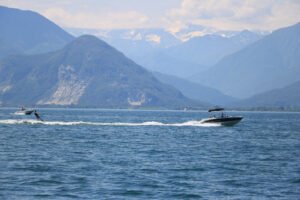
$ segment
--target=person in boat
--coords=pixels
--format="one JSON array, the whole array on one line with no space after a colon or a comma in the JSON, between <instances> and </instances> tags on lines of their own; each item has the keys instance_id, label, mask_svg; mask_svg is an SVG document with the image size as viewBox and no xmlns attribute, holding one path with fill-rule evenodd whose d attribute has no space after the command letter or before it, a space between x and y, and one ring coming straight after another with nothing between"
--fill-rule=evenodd
<instances>
[{"instance_id":1,"label":"person in boat","mask_svg":"<svg viewBox=\"0 0 300 200\"><path fill-rule=\"evenodd\" d=\"M44 121L39 115L37 111L35 109L34 114L35 116L38 120L43 121Z\"/></svg>"},{"instance_id":2,"label":"person in boat","mask_svg":"<svg viewBox=\"0 0 300 200\"><path fill-rule=\"evenodd\" d=\"M23 105L21 108L21 111L25 111L25 109Z\"/></svg>"}]
</instances>

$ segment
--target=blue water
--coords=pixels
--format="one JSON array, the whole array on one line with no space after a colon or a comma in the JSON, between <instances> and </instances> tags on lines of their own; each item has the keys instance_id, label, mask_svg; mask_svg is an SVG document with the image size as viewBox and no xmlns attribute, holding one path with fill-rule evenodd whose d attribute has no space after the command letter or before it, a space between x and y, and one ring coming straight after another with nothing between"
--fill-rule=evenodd
<instances>
[{"instance_id":1,"label":"blue water","mask_svg":"<svg viewBox=\"0 0 300 200\"><path fill-rule=\"evenodd\" d=\"M22 116L13 114L17 109L2 109L0 111L0 199L165 199L300 199L300 113L234 112L229 114L245 116L243 120L234 127L209 126L199 124L199 119L207 117L207 112L105 110L77 109L39 109L40 115L46 122L37 122L33 116Z\"/></svg>"}]
</instances>

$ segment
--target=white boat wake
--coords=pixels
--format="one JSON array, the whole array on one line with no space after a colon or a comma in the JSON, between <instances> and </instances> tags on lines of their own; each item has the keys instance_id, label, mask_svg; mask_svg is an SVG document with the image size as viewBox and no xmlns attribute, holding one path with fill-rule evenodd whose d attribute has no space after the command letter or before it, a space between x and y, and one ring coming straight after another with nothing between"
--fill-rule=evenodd
<instances>
[{"instance_id":1,"label":"white boat wake","mask_svg":"<svg viewBox=\"0 0 300 200\"><path fill-rule=\"evenodd\" d=\"M25 115L25 112L21 111L17 111L12 114L16 115Z\"/></svg>"},{"instance_id":2,"label":"white boat wake","mask_svg":"<svg viewBox=\"0 0 300 200\"><path fill-rule=\"evenodd\" d=\"M0 120L0 124L33 124L54 125L60 125L64 126L79 125L85 125L106 126L171 126L178 127L191 126L206 127L210 127L221 126L217 124L210 124L212 123L207 124L203 123L200 121L189 121L181 123L171 123L173 124L153 121L144 122L140 123L135 123L115 122L94 122L74 121L67 122L61 121L42 121L31 119L7 119L3 120Z\"/></svg>"}]
</instances>

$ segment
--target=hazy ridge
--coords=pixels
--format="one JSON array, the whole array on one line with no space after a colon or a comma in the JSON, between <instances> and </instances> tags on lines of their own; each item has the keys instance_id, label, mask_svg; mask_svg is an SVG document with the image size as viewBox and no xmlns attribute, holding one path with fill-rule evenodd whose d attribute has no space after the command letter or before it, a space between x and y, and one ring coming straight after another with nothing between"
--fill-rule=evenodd
<instances>
[{"instance_id":1,"label":"hazy ridge","mask_svg":"<svg viewBox=\"0 0 300 200\"><path fill-rule=\"evenodd\" d=\"M74 37L52 22L41 15L35 12L16 9L0 6L0 58L10 55L21 54L38 54L53 51L61 48L70 41L74 39Z\"/></svg>"}]
</instances>

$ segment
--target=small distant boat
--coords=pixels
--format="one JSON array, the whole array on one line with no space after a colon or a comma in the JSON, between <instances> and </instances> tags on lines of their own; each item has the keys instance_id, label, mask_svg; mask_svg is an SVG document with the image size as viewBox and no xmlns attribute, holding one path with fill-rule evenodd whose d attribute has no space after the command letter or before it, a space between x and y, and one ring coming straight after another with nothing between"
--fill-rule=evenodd
<instances>
[{"instance_id":1,"label":"small distant boat","mask_svg":"<svg viewBox=\"0 0 300 200\"><path fill-rule=\"evenodd\" d=\"M219 114L211 116L211 113L215 112L222 111L225 109L223 108L216 108L214 109L207 110L210 114L209 118L203 119L202 118L201 123L210 123L219 124L225 126L232 126L236 124L242 120L244 118L241 116L230 116L223 112L220 113L222 114Z\"/></svg>"},{"instance_id":2,"label":"small distant boat","mask_svg":"<svg viewBox=\"0 0 300 200\"><path fill-rule=\"evenodd\" d=\"M33 110L27 110L22 106L21 110L20 111L16 111L15 114L20 115L30 115L35 111Z\"/></svg>"}]
</instances>

